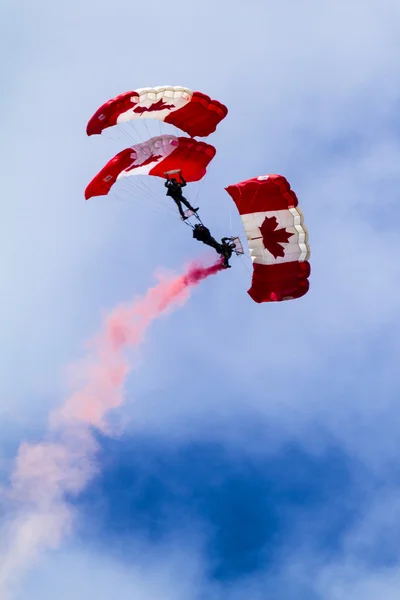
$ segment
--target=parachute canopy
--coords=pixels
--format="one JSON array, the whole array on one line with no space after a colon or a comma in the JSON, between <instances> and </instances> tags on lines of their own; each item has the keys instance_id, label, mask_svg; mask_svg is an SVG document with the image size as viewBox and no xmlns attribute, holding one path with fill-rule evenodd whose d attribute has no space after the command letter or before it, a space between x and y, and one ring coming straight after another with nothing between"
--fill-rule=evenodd
<instances>
[{"instance_id":1,"label":"parachute canopy","mask_svg":"<svg viewBox=\"0 0 400 600\"><path fill-rule=\"evenodd\" d=\"M119 123L146 118L157 119L175 126L193 137L199 136L204 137L215 131L219 122L225 118L228 111L226 106L202 93L178 86L161 86L152 88L143 88L123 93L109 100L99 108L89 121L87 125L87 135L100 134L105 129Z\"/></svg>"},{"instance_id":2,"label":"parachute canopy","mask_svg":"<svg viewBox=\"0 0 400 600\"><path fill-rule=\"evenodd\" d=\"M310 250L308 243L308 234L296 195L291 189L287 180L282 175L265 175L227 186L226 190L235 202L243 222L253 263L252 285L248 292L252 299L256 302L280 301L298 298L307 293L309 286L310 265L308 261Z\"/></svg>"},{"instance_id":3,"label":"parachute canopy","mask_svg":"<svg viewBox=\"0 0 400 600\"><path fill-rule=\"evenodd\" d=\"M173 171L180 171L187 182L198 181L204 176L208 165L216 153L216 149L211 145L189 138L170 135L161 135L123 150L110 160L88 185L85 191L85 198L88 199L94 196L106 195L118 179L135 175L147 175L167 178L167 173Z\"/></svg>"}]
</instances>

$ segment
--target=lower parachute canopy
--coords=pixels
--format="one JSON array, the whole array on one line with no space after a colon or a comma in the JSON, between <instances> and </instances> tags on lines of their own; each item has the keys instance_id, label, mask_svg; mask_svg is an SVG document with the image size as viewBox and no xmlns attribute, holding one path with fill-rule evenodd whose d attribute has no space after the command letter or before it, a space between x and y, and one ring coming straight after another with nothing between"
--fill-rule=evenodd
<instances>
[{"instance_id":1,"label":"lower parachute canopy","mask_svg":"<svg viewBox=\"0 0 400 600\"><path fill-rule=\"evenodd\" d=\"M310 265L308 261L310 250L308 243L308 234L302 213L298 206L298 200L285 177L278 175L267 175L250 179L227 187L226 190L235 202L243 222L253 263L252 285L248 292L252 299L259 303L263 302L280 301L298 298L306 294L309 288Z\"/></svg>"},{"instance_id":2,"label":"lower parachute canopy","mask_svg":"<svg viewBox=\"0 0 400 600\"><path fill-rule=\"evenodd\" d=\"M104 168L94 177L85 190L85 199L97 196L106 195L118 179L136 175L146 175L162 177L166 178L166 173L179 170L187 182L199 181L206 173L207 166L216 154L216 149L211 145L189 138L170 135L163 135L152 138L144 143L137 144L120 152L106 164Z\"/></svg>"}]
</instances>

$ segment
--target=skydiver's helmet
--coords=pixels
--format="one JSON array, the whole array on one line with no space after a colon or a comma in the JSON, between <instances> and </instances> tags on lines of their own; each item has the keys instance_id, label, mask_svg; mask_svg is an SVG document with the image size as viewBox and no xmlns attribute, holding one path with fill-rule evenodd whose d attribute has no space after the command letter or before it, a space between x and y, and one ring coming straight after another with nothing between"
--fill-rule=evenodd
<instances>
[{"instance_id":1,"label":"skydiver's helmet","mask_svg":"<svg viewBox=\"0 0 400 600\"><path fill-rule=\"evenodd\" d=\"M170 180L173 184L177 184L177 182L176 178L171 178Z\"/></svg>"}]
</instances>

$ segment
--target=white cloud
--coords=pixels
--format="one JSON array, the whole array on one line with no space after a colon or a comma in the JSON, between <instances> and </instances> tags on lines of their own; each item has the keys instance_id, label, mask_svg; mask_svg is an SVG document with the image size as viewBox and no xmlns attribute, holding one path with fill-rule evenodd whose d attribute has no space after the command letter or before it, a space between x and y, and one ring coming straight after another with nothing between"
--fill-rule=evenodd
<instances>
[{"instance_id":1,"label":"white cloud","mask_svg":"<svg viewBox=\"0 0 400 600\"><path fill-rule=\"evenodd\" d=\"M282 436L312 443L314 429L329 431L351 455L363 458L374 471L397 456L398 422L398 288L400 246L396 230L399 152L397 116L399 93L398 49L400 5L396 0L356 1L251 2L235 7L226 1L194 5L176 1L137 5L121 0L114 3L92 2L2 4L8 34L0 36L9 89L1 101L3 116L1 157L3 168L2 260L5 292L2 299L2 415L32 426L63 393L62 370L98 326L99 310L146 288L155 265L177 266L185 256L200 252L178 221L165 223L163 215L152 216L138 204L132 209L103 200L84 203L82 190L94 172L117 150L119 145L102 138L87 140L84 132L86 120L104 99L131 87L172 81L203 90L229 104L229 116L212 139L219 151L202 196L205 221L222 234L229 223L230 201L222 188L229 183L265 172L283 172L298 193L310 231L312 274L310 294L300 301L277 306L252 305L245 292L249 277L245 269L232 269L227 278L211 280L195 293L190 306L158 327L146 351L143 369L132 377L132 426L161 434L178 429L181 435L196 436L195 423L212 415L237 415L257 410ZM390 596L397 582L394 574L355 572L339 566L326 571L320 585L325 599ZM188 373L205 380L214 369L224 376L227 388L215 389L194 406L190 387L169 399L167 389ZM384 339L390 351L384 362L377 365L372 347ZM345 581L339 590L332 587L337 568ZM233 228L239 230L241 222L233 212Z\"/></svg>"}]
</instances>

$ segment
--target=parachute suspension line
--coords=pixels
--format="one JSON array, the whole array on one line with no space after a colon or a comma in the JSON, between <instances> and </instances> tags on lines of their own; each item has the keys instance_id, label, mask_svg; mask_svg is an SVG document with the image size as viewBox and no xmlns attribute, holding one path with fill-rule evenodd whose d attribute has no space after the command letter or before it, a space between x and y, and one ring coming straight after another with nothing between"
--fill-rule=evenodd
<instances>
[{"instance_id":1,"label":"parachute suspension line","mask_svg":"<svg viewBox=\"0 0 400 600\"><path fill-rule=\"evenodd\" d=\"M147 196L148 200L154 203L159 203L155 197L146 190L141 189L139 182L135 182L125 179L122 183L125 187L120 190L127 194L138 193L138 192L143 196Z\"/></svg>"},{"instance_id":2,"label":"parachute suspension line","mask_svg":"<svg viewBox=\"0 0 400 600\"><path fill-rule=\"evenodd\" d=\"M122 125L118 128L111 128L105 129L102 133L102 135L106 135L108 139L110 139L114 142L123 143L127 143L131 147L133 142L130 135Z\"/></svg>"},{"instance_id":3,"label":"parachute suspension line","mask_svg":"<svg viewBox=\"0 0 400 600\"><path fill-rule=\"evenodd\" d=\"M141 190L146 196L150 198L158 204L168 208L170 207L170 203L164 200L164 201L159 198L159 194L152 189L142 180L137 181L136 179L134 182L133 178L125 178L128 184L129 185L136 188ZM171 207L171 213L173 210Z\"/></svg>"},{"instance_id":4,"label":"parachute suspension line","mask_svg":"<svg viewBox=\"0 0 400 600\"><path fill-rule=\"evenodd\" d=\"M157 205L170 213L175 213L174 207L168 201L162 200L156 195L154 191L147 187L147 185L142 181L138 181L133 178L124 178L124 182L129 189L124 191L127 193L138 192L142 195L146 196L152 203Z\"/></svg>"},{"instance_id":5,"label":"parachute suspension line","mask_svg":"<svg viewBox=\"0 0 400 600\"><path fill-rule=\"evenodd\" d=\"M148 210L159 213L159 207L153 203L146 200L140 195L135 194L135 195L130 194L128 198L119 195L115 192L111 192L110 195L113 199L126 204L132 207L133 204L140 204ZM167 212L165 216L175 220L176 216L169 212Z\"/></svg>"},{"instance_id":6,"label":"parachute suspension line","mask_svg":"<svg viewBox=\"0 0 400 600\"><path fill-rule=\"evenodd\" d=\"M197 202L200 194L203 190L206 177L207 177L208 173L206 173L201 180L199 185L198 188L194 203L195 204L197 205Z\"/></svg>"},{"instance_id":7,"label":"parachute suspension line","mask_svg":"<svg viewBox=\"0 0 400 600\"><path fill-rule=\"evenodd\" d=\"M193 231L194 229L194 225L191 223L187 221L189 220L184 220L183 223L187 226L189 226Z\"/></svg>"},{"instance_id":8,"label":"parachute suspension line","mask_svg":"<svg viewBox=\"0 0 400 600\"><path fill-rule=\"evenodd\" d=\"M238 256L240 263L246 271L250 276L251 278L251 269L247 261L244 260L244 256L246 256L247 255L242 255L241 257L240 255ZM249 258L248 256L247 258Z\"/></svg>"},{"instance_id":9,"label":"parachute suspension line","mask_svg":"<svg viewBox=\"0 0 400 600\"><path fill-rule=\"evenodd\" d=\"M147 133L150 139L152 136L149 129L147 122L147 121L148 120L140 118L142 119L139 119L143 122L146 129ZM159 123L160 125L160 122ZM161 133L160 134L161 136Z\"/></svg>"},{"instance_id":10,"label":"parachute suspension line","mask_svg":"<svg viewBox=\"0 0 400 600\"><path fill-rule=\"evenodd\" d=\"M158 120L158 128L159 134L161 137L162 133L162 122Z\"/></svg>"},{"instance_id":11,"label":"parachute suspension line","mask_svg":"<svg viewBox=\"0 0 400 600\"><path fill-rule=\"evenodd\" d=\"M125 122L119 123L117 127L115 128L120 135L118 139L122 140L123 139L128 141L129 147L137 143L147 141L143 135L136 126L134 121L127 121Z\"/></svg>"},{"instance_id":12,"label":"parachute suspension line","mask_svg":"<svg viewBox=\"0 0 400 600\"><path fill-rule=\"evenodd\" d=\"M130 132L129 132L124 128L126 127L121 127L121 132L128 141L130 146L132 145L132 139L133 137ZM132 129L131 124L130 125L129 123L128 128ZM136 132L135 132L136 134L138 133ZM134 130L134 127L133 128Z\"/></svg>"},{"instance_id":13,"label":"parachute suspension line","mask_svg":"<svg viewBox=\"0 0 400 600\"><path fill-rule=\"evenodd\" d=\"M150 205L141 198L133 197L132 196L128 199L115 194L113 191L110 195L113 199L117 201L125 204L131 208L133 203L137 204L141 204L146 207L146 210L156 211L158 209L152 205Z\"/></svg>"},{"instance_id":14,"label":"parachute suspension line","mask_svg":"<svg viewBox=\"0 0 400 600\"><path fill-rule=\"evenodd\" d=\"M118 202L123 203L131 209L129 210L137 210L137 205L142 205L147 210L154 214L159 213L158 208L145 202L140 202L139 198L130 198L130 199L114 196L113 199ZM166 216L172 221L174 218L169 212Z\"/></svg>"},{"instance_id":15,"label":"parachute suspension line","mask_svg":"<svg viewBox=\"0 0 400 600\"><path fill-rule=\"evenodd\" d=\"M117 142L121 142L127 140L129 146L132 146L133 138L131 134L127 131L125 127L124 128L125 123L121 123L117 128L108 128L103 130L102 134L106 134L107 138L113 141ZM114 132L114 136L112 135Z\"/></svg>"},{"instance_id":16,"label":"parachute suspension line","mask_svg":"<svg viewBox=\"0 0 400 600\"><path fill-rule=\"evenodd\" d=\"M142 181L134 180L130 177L128 178L129 177L125 178L125 182L127 186L133 189L138 189L144 194L148 197L158 201L159 202L158 198L155 195L152 190L148 188L145 185Z\"/></svg>"},{"instance_id":17,"label":"parachute suspension line","mask_svg":"<svg viewBox=\"0 0 400 600\"><path fill-rule=\"evenodd\" d=\"M114 199L120 202L123 202L131 206L132 206L133 201L134 203L143 204L147 209L158 210L151 204L150 204L140 196L132 196L131 194L129 198L120 195L114 191L109 194L113 199Z\"/></svg>"},{"instance_id":18,"label":"parachute suspension line","mask_svg":"<svg viewBox=\"0 0 400 600\"><path fill-rule=\"evenodd\" d=\"M131 199L138 200L142 201L147 206L152 206L154 209L154 203L152 198L151 197L146 199L145 200L144 195L140 190L132 189L127 189L121 188L119 193L126 195L128 201Z\"/></svg>"},{"instance_id":19,"label":"parachute suspension line","mask_svg":"<svg viewBox=\"0 0 400 600\"><path fill-rule=\"evenodd\" d=\"M110 130L110 128L104 129L101 135L105 137L109 140L115 141L119 141L119 140L118 136L113 135L113 132L115 135L115 131Z\"/></svg>"},{"instance_id":20,"label":"parachute suspension line","mask_svg":"<svg viewBox=\"0 0 400 600\"><path fill-rule=\"evenodd\" d=\"M173 212L172 206L171 208L164 202L159 199L152 191L142 187L141 182L134 181L125 179L124 183L126 188L127 187L124 191L129 194L138 193L142 196L146 196L150 202L170 211Z\"/></svg>"},{"instance_id":21,"label":"parachute suspension line","mask_svg":"<svg viewBox=\"0 0 400 600\"><path fill-rule=\"evenodd\" d=\"M198 215L195 217L198 222L204 227L204 224L199 216Z\"/></svg>"},{"instance_id":22,"label":"parachute suspension line","mask_svg":"<svg viewBox=\"0 0 400 600\"><path fill-rule=\"evenodd\" d=\"M148 137L152 137L153 136L146 134L148 133L141 131L140 133L140 127L136 126L142 122L146 125L145 120L141 119L137 120L139 121L132 121L128 122L128 125L131 131L130 135L134 140L135 145L137 142L135 138L138 138L139 142L143 143L147 141ZM148 129L146 126L146 130L148 131Z\"/></svg>"},{"instance_id":23,"label":"parachute suspension line","mask_svg":"<svg viewBox=\"0 0 400 600\"><path fill-rule=\"evenodd\" d=\"M148 186L148 185L145 181L141 180L140 183L142 184L143 188L147 190L151 195L155 195L155 194L152 189L152 188ZM158 199L158 195L157 193L157 197Z\"/></svg>"}]
</instances>

